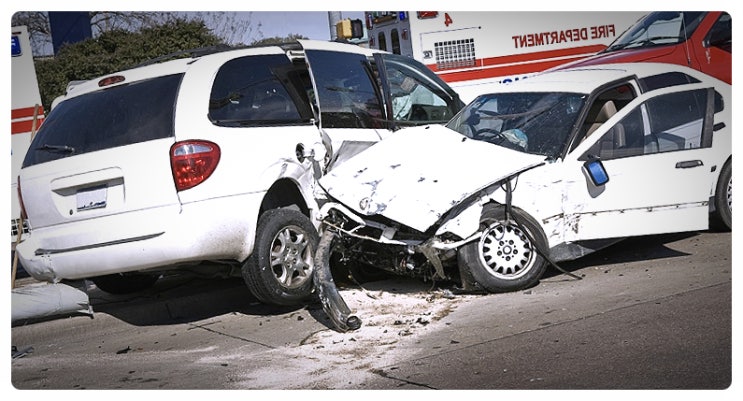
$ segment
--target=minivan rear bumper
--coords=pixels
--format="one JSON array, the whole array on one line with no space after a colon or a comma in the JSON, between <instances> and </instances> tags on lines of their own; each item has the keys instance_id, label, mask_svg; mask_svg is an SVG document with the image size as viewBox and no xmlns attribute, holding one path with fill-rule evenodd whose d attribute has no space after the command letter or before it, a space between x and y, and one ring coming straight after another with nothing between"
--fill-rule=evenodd
<instances>
[{"instance_id":1,"label":"minivan rear bumper","mask_svg":"<svg viewBox=\"0 0 743 401\"><path fill-rule=\"evenodd\" d=\"M56 282L66 279L74 280L116 273L120 273L159 268L174 268L180 264L209 260L228 260L243 261L252 251L259 208L264 193L255 193L207 200L186 204L133 212L76 222L73 227L53 226L31 231L29 237L17 246L18 257L26 271L37 280ZM78 233L78 237L97 238L97 241L86 240L84 244L71 240ZM100 236L90 235L97 232Z\"/></svg>"}]
</instances>

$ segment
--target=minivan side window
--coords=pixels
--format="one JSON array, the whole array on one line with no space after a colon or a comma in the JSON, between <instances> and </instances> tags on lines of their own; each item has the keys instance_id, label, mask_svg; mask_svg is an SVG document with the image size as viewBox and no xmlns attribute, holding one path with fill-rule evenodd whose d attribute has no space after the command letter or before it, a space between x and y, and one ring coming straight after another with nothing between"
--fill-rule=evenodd
<instances>
[{"instance_id":1,"label":"minivan side window","mask_svg":"<svg viewBox=\"0 0 743 401\"><path fill-rule=\"evenodd\" d=\"M55 160L69 156L87 153L125 145L169 137L174 135L173 126L176 96L183 74L175 74L116 86L67 99L58 104L50 113L35 136L23 162L24 167Z\"/></svg>"},{"instance_id":2,"label":"minivan side window","mask_svg":"<svg viewBox=\"0 0 743 401\"><path fill-rule=\"evenodd\" d=\"M442 124L447 122L464 106L458 98L447 92L439 78L431 70L409 57L385 53L382 57L387 80L388 90L392 108L392 119L398 127L428 124Z\"/></svg>"},{"instance_id":3,"label":"minivan side window","mask_svg":"<svg viewBox=\"0 0 743 401\"><path fill-rule=\"evenodd\" d=\"M289 92L291 88L287 88L283 83L289 80L282 80L279 71L287 72L291 70L292 64L285 55L264 55L237 58L226 62L219 70L214 81L210 97L208 114L210 119L215 125L226 126L247 126L297 123L310 119L310 115L303 115Z\"/></svg>"},{"instance_id":4,"label":"minivan side window","mask_svg":"<svg viewBox=\"0 0 743 401\"><path fill-rule=\"evenodd\" d=\"M320 105L321 123L324 128L385 128L386 124L383 113L381 98L372 79L366 56L360 54L339 52L323 50L307 50L307 54L316 86L316 95Z\"/></svg>"}]
</instances>

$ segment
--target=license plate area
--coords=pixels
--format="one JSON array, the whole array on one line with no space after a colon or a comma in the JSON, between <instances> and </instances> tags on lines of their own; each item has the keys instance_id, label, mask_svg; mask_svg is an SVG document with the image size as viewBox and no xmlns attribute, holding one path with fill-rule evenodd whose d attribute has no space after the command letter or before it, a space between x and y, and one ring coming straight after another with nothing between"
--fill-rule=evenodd
<instances>
[{"instance_id":1,"label":"license plate area","mask_svg":"<svg viewBox=\"0 0 743 401\"><path fill-rule=\"evenodd\" d=\"M91 187L78 190L76 194L76 202L77 212L99 209L107 207L108 188L107 185L101 185L99 186Z\"/></svg>"}]
</instances>

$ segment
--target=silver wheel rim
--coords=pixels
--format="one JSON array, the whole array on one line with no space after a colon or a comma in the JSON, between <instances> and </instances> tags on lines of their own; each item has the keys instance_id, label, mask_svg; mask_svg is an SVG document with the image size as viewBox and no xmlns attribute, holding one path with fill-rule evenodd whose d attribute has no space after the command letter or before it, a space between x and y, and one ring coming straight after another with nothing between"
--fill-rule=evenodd
<instances>
[{"instance_id":1,"label":"silver wheel rim","mask_svg":"<svg viewBox=\"0 0 743 401\"><path fill-rule=\"evenodd\" d=\"M488 228L479 241L479 255L481 262L487 269L488 273L499 279L512 280L522 277L534 266L536 259L536 254L532 249L532 243L520 228L514 224L504 225L499 221Z\"/></svg>"},{"instance_id":2,"label":"silver wheel rim","mask_svg":"<svg viewBox=\"0 0 743 401\"><path fill-rule=\"evenodd\" d=\"M727 204L728 208L732 213L732 178L728 181L727 190L727 194L726 192L727 198Z\"/></svg>"},{"instance_id":3,"label":"silver wheel rim","mask_svg":"<svg viewBox=\"0 0 743 401\"><path fill-rule=\"evenodd\" d=\"M308 237L305 232L301 228L294 226L288 226L279 231L272 241L270 258L271 260L271 268L274 274L275 279L285 288L297 288L301 286L311 279L312 267L312 251Z\"/></svg>"}]
</instances>

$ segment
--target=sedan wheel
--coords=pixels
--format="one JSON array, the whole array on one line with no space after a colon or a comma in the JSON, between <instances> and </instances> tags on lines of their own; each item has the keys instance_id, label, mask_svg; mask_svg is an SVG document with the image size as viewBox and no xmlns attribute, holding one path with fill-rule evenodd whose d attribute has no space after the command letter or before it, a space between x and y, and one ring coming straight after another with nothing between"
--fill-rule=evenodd
<instances>
[{"instance_id":1,"label":"sedan wheel","mask_svg":"<svg viewBox=\"0 0 743 401\"><path fill-rule=\"evenodd\" d=\"M732 165L732 161L728 160L722 168L718 181L714 198L715 207L715 211L712 216L711 226L721 230L728 231L732 230Z\"/></svg>"},{"instance_id":2,"label":"sedan wheel","mask_svg":"<svg viewBox=\"0 0 743 401\"><path fill-rule=\"evenodd\" d=\"M464 276L471 276L481 287L491 292L502 292L515 291L529 287L537 283L546 270L546 260L537 252L537 248L546 249L547 242L537 222L520 209L512 208L512 221L507 220L504 207L488 205L483 210L481 221L483 233L479 241L470 243L459 250L459 269L466 269Z\"/></svg>"},{"instance_id":3,"label":"sedan wheel","mask_svg":"<svg viewBox=\"0 0 743 401\"><path fill-rule=\"evenodd\" d=\"M526 235L517 225L503 225L500 221L490 226L480 239L478 247L480 262L483 266L487 266L487 272L499 279L512 280L523 276L535 264L537 253L532 249L533 245Z\"/></svg>"}]
</instances>

